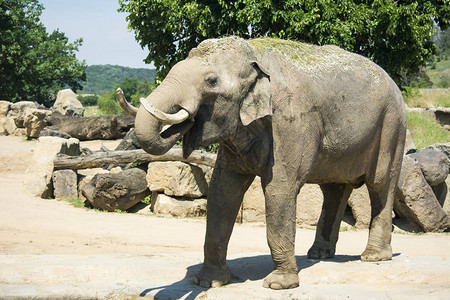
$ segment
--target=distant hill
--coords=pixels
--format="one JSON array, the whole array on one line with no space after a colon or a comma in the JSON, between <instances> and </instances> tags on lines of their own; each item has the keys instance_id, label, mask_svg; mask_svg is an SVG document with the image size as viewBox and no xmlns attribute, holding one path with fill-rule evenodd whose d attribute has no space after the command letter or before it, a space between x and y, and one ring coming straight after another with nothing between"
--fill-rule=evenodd
<instances>
[{"instance_id":1,"label":"distant hill","mask_svg":"<svg viewBox=\"0 0 450 300\"><path fill-rule=\"evenodd\" d=\"M93 94L102 95L111 91L114 87L114 85L119 83L126 78L135 78L141 81L145 80L153 82L156 76L156 69L134 68L126 67L115 65L91 65L86 68L86 74L87 80L80 92L84 94Z\"/></svg>"}]
</instances>

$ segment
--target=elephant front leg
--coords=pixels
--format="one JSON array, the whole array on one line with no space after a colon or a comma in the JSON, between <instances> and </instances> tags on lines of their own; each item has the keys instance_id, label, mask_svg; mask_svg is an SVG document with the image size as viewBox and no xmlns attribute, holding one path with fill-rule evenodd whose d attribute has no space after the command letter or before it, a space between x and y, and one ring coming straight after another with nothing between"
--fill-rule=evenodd
<instances>
[{"instance_id":1,"label":"elephant front leg","mask_svg":"<svg viewBox=\"0 0 450 300\"><path fill-rule=\"evenodd\" d=\"M243 175L232 171L222 166L218 159L210 184L208 195L207 210L207 224L204 248L204 262L201 269L194 279L196 283L203 287L219 287L229 282L230 278L230 274L226 264L227 247L232 231L244 194L254 179L254 175Z\"/></svg>"},{"instance_id":2,"label":"elephant front leg","mask_svg":"<svg viewBox=\"0 0 450 300\"><path fill-rule=\"evenodd\" d=\"M288 289L298 287L299 283L298 271L295 256L296 211L296 191L285 192L290 189L276 184L265 187L266 207L266 215L267 237L274 265L274 270L264 279L263 286L267 288L278 289Z\"/></svg>"}]
</instances>

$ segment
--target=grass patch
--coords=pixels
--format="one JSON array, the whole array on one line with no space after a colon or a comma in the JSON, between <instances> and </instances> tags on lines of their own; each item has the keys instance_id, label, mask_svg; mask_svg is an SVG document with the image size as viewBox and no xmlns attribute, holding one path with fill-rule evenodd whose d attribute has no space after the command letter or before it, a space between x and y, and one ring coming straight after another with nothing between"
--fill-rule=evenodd
<instances>
[{"instance_id":1,"label":"grass patch","mask_svg":"<svg viewBox=\"0 0 450 300\"><path fill-rule=\"evenodd\" d=\"M426 113L414 112L407 112L407 126L411 133L412 137L417 149L423 148L435 143L447 143L450 139L450 132L445 129L440 125L438 121L431 116Z\"/></svg>"},{"instance_id":2,"label":"grass patch","mask_svg":"<svg viewBox=\"0 0 450 300\"><path fill-rule=\"evenodd\" d=\"M72 205L73 206L77 208L88 208L85 205L85 201L79 198L68 198L66 199L56 199L59 201L65 201Z\"/></svg>"},{"instance_id":3,"label":"grass patch","mask_svg":"<svg viewBox=\"0 0 450 300\"><path fill-rule=\"evenodd\" d=\"M433 83L433 87L443 88L447 88L450 87L450 60L448 59L446 60L442 60L438 62L433 63L431 66L427 67L426 72L430 79Z\"/></svg>"},{"instance_id":4,"label":"grass patch","mask_svg":"<svg viewBox=\"0 0 450 300\"><path fill-rule=\"evenodd\" d=\"M404 93L404 97L406 104L410 107L432 108L443 107L450 107L450 89L416 89L412 88L408 93Z\"/></svg>"},{"instance_id":5,"label":"grass patch","mask_svg":"<svg viewBox=\"0 0 450 300\"><path fill-rule=\"evenodd\" d=\"M98 106L85 106L84 117L93 117L100 116L104 115L102 111L101 112Z\"/></svg>"}]
</instances>

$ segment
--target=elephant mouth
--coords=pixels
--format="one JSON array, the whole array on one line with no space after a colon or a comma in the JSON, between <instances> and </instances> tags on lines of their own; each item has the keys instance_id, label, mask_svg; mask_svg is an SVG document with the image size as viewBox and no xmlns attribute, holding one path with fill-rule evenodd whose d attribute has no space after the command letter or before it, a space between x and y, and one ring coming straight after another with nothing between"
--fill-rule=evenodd
<instances>
[{"instance_id":1,"label":"elephant mouth","mask_svg":"<svg viewBox=\"0 0 450 300\"><path fill-rule=\"evenodd\" d=\"M164 139L171 139L176 137L180 138L184 135L192 128L194 124L193 120L188 119L180 123L176 124L166 127L161 131L160 136Z\"/></svg>"}]
</instances>

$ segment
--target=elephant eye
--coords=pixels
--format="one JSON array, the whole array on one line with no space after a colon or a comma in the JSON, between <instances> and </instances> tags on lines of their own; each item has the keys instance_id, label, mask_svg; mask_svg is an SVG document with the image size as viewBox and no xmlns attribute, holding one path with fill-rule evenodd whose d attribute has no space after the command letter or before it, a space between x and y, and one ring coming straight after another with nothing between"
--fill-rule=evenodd
<instances>
[{"instance_id":1,"label":"elephant eye","mask_svg":"<svg viewBox=\"0 0 450 300\"><path fill-rule=\"evenodd\" d=\"M208 85L208 86L213 87L215 87L216 86L218 82L218 78L215 76L209 76L211 77L207 77L205 80Z\"/></svg>"}]
</instances>

